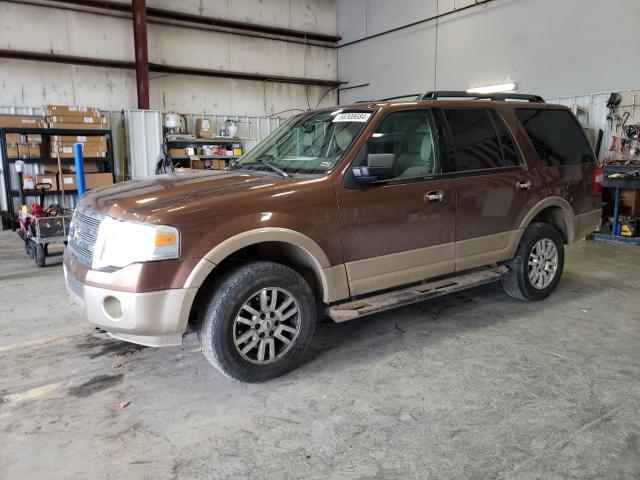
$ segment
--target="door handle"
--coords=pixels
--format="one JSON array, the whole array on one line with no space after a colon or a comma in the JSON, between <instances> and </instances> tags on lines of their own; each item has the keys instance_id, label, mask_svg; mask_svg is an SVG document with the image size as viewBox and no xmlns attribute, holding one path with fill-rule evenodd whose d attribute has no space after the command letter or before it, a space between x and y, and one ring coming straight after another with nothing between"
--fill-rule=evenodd
<instances>
[{"instance_id":1,"label":"door handle","mask_svg":"<svg viewBox=\"0 0 640 480\"><path fill-rule=\"evenodd\" d=\"M516 182L516 190L521 191L525 191L529 190L532 184L530 180L526 180L524 181L520 181Z\"/></svg>"},{"instance_id":2,"label":"door handle","mask_svg":"<svg viewBox=\"0 0 640 480\"><path fill-rule=\"evenodd\" d=\"M444 198L444 192L441 190L437 190L435 191L431 191L426 193L423 198L425 202L425 203L442 202L443 202Z\"/></svg>"}]
</instances>

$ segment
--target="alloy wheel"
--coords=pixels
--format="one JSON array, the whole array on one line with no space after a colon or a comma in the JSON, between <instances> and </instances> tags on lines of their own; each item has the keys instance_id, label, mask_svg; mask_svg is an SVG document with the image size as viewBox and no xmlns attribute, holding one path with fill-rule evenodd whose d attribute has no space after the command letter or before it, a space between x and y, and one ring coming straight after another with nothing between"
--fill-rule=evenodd
<instances>
[{"instance_id":1,"label":"alloy wheel","mask_svg":"<svg viewBox=\"0 0 640 480\"><path fill-rule=\"evenodd\" d=\"M533 287L537 289L543 289L550 285L556 275L558 264L558 251L553 241L547 238L544 238L537 241L531 249L528 260L528 273L529 279Z\"/></svg>"},{"instance_id":2,"label":"alloy wheel","mask_svg":"<svg viewBox=\"0 0 640 480\"><path fill-rule=\"evenodd\" d=\"M236 350L244 360L254 364L268 364L276 361L286 354L294 344L300 332L300 306L292 293L287 290L276 287L268 287L260 290L251 295L242 305L235 318L233 328L233 339Z\"/></svg>"}]
</instances>

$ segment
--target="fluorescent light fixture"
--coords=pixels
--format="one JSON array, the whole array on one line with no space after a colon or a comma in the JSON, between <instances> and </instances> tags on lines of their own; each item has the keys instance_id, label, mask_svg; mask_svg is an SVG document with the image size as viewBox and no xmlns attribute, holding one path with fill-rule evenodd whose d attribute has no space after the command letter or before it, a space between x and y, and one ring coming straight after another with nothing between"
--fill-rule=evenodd
<instances>
[{"instance_id":1,"label":"fluorescent light fixture","mask_svg":"<svg viewBox=\"0 0 640 480\"><path fill-rule=\"evenodd\" d=\"M475 87L467 89L467 93L487 94L494 93L508 92L516 89L517 84L513 82L498 84L485 86Z\"/></svg>"}]
</instances>

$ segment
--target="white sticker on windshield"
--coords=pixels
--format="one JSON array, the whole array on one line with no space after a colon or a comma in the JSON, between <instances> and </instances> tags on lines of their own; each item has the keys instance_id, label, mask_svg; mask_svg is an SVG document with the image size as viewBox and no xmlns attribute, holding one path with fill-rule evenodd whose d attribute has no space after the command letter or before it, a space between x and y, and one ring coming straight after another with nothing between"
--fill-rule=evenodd
<instances>
[{"instance_id":1,"label":"white sticker on windshield","mask_svg":"<svg viewBox=\"0 0 640 480\"><path fill-rule=\"evenodd\" d=\"M331 123L340 122L361 122L363 123L368 121L372 113L352 112L353 113L341 113L335 116Z\"/></svg>"}]
</instances>

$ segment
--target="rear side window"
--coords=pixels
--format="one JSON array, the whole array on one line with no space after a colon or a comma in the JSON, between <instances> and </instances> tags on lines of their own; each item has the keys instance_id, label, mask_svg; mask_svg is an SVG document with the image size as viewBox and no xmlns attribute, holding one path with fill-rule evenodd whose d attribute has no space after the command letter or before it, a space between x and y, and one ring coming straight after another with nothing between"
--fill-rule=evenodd
<instances>
[{"instance_id":1,"label":"rear side window","mask_svg":"<svg viewBox=\"0 0 640 480\"><path fill-rule=\"evenodd\" d=\"M575 117L567 110L516 109L516 114L523 125L540 159L544 161L551 166L558 166L594 162L594 156L592 150Z\"/></svg>"},{"instance_id":2,"label":"rear side window","mask_svg":"<svg viewBox=\"0 0 640 480\"><path fill-rule=\"evenodd\" d=\"M489 110L489 112L497 131L499 141L501 145L503 157L503 166L507 167L518 166L521 164L519 154L514 141L505 124L503 121L494 110Z\"/></svg>"},{"instance_id":3,"label":"rear side window","mask_svg":"<svg viewBox=\"0 0 640 480\"><path fill-rule=\"evenodd\" d=\"M494 111L484 108L475 108L471 109L444 109L443 112L446 118L453 143L454 155L449 168L449 172L457 172L472 171L511 167L519 165L519 159L513 142L510 135L503 122Z\"/></svg>"}]
</instances>

